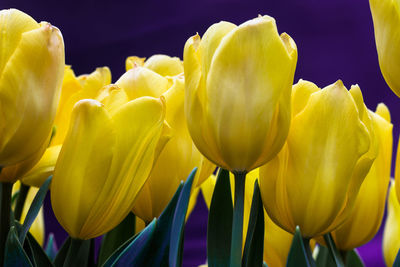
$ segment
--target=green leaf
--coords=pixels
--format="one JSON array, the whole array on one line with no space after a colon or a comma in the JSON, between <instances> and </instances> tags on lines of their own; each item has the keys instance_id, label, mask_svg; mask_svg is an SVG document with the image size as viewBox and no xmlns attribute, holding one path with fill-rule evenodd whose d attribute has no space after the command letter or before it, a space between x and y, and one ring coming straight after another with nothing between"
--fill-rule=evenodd
<instances>
[{"instance_id":1,"label":"green leaf","mask_svg":"<svg viewBox=\"0 0 400 267\"><path fill-rule=\"evenodd\" d=\"M46 254L42 247L38 243L32 235L28 232L27 237L25 244L27 244L30 248L31 253L35 263L35 266L42 267L52 267L53 265L51 261Z\"/></svg>"},{"instance_id":2,"label":"green leaf","mask_svg":"<svg viewBox=\"0 0 400 267\"><path fill-rule=\"evenodd\" d=\"M104 237L101 246L98 259L98 264L101 266L113 253L115 251L128 240L135 235L135 216L133 213L129 213L123 221L116 227L107 233Z\"/></svg>"},{"instance_id":3,"label":"green leaf","mask_svg":"<svg viewBox=\"0 0 400 267\"><path fill-rule=\"evenodd\" d=\"M168 262L169 250L171 235L171 230L174 217L175 210L183 187L183 182L181 182L173 197L167 206L162 213L157 221L155 232L153 236L151 244L151 248L148 255L146 255L143 266L168 266Z\"/></svg>"},{"instance_id":4,"label":"green leaf","mask_svg":"<svg viewBox=\"0 0 400 267\"><path fill-rule=\"evenodd\" d=\"M254 186L253 196L247 233L242 262L242 267L262 266L263 262L264 235L264 215L263 206L258 183L258 180L256 180Z\"/></svg>"},{"instance_id":5,"label":"green leaf","mask_svg":"<svg viewBox=\"0 0 400 267\"><path fill-rule=\"evenodd\" d=\"M29 259L28 255L25 252L17 236L17 232L15 226L11 226L10 230L7 237L5 252L4 266L12 266L27 267L31 267L33 266Z\"/></svg>"},{"instance_id":6,"label":"green leaf","mask_svg":"<svg viewBox=\"0 0 400 267\"><path fill-rule=\"evenodd\" d=\"M307 248L306 248L302 237L301 234L299 226L297 226L296 229L291 246L288 256L286 267L309 267L314 266L314 262L310 258L310 253L306 251ZM309 250L309 245L308 247Z\"/></svg>"},{"instance_id":7,"label":"green leaf","mask_svg":"<svg viewBox=\"0 0 400 267\"><path fill-rule=\"evenodd\" d=\"M64 242L57 254L53 262L56 267L61 267L63 266L69 249L71 242L71 237L68 237Z\"/></svg>"},{"instance_id":8,"label":"green leaf","mask_svg":"<svg viewBox=\"0 0 400 267\"><path fill-rule=\"evenodd\" d=\"M182 263L183 237L184 233L185 220L189 202L192 185L197 169L198 168L194 168L184 184L183 188L180 195L175 211L172 225L171 234L169 256L169 267L181 267Z\"/></svg>"},{"instance_id":9,"label":"green leaf","mask_svg":"<svg viewBox=\"0 0 400 267\"><path fill-rule=\"evenodd\" d=\"M364 267L364 264L362 260L359 255L355 249L352 250L348 251L347 250L346 257L346 267Z\"/></svg>"},{"instance_id":10,"label":"green leaf","mask_svg":"<svg viewBox=\"0 0 400 267\"><path fill-rule=\"evenodd\" d=\"M337 267L344 267L344 264L339 252L337 249L332 237L331 234L325 234L324 237L324 239L326 243L329 250L330 254L334 261Z\"/></svg>"},{"instance_id":11,"label":"green leaf","mask_svg":"<svg viewBox=\"0 0 400 267\"><path fill-rule=\"evenodd\" d=\"M223 266L229 267L231 242L233 210L232 198L229 175L229 171L220 168L217 179L212 198L210 206L208 221L207 246L208 266L212 267Z\"/></svg>"},{"instance_id":12,"label":"green leaf","mask_svg":"<svg viewBox=\"0 0 400 267\"><path fill-rule=\"evenodd\" d=\"M324 246L320 245L319 244L317 257L316 259L316 263L317 267L336 267L336 265L332 257L331 256L328 248Z\"/></svg>"},{"instance_id":13,"label":"green leaf","mask_svg":"<svg viewBox=\"0 0 400 267\"><path fill-rule=\"evenodd\" d=\"M20 232L19 233L19 240L21 244L23 244L26 236L32 224L36 218L39 212L42 205L50 184L52 177L51 175L43 184L40 188L35 197L30 207L26 216Z\"/></svg>"},{"instance_id":14,"label":"green leaf","mask_svg":"<svg viewBox=\"0 0 400 267\"><path fill-rule=\"evenodd\" d=\"M399 249L396 256L395 260L392 267L400 267L400 249Z\"/></svg>"},{"instance_id":15,"label":"green leaf","mask_svg":"<svg viewBox=\"0 0 400 267\"><path fill-rule=\"evenodd\" d=\"M48 237L48 239L46 243L45 251L48 257L53 261L55 258L57 254L57 247L53 232L52 234L51 232Z\"/></svg>"},{"instance_id":16,"label":"green leaf","mask_svg":"<svg viewBox=\"0 0 400 267\"><path fill-rule=\"evenodd\" d=\"M146 254L146 253L150 246L150 242L152 238L155 231L157 219L154 219L124 250L118 256L115 260L111 262L107 261L104 266L111 266L115 267L119 266L123 267L124 266L143 266L141 261L142 259L141 255Z\"/></svg>"}]
</instances>

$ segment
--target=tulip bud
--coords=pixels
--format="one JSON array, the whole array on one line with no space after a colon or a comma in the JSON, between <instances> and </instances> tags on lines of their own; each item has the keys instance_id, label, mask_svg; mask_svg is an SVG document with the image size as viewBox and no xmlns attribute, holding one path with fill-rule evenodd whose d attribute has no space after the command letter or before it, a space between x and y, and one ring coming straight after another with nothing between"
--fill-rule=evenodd
<instances>
[{"instance_id":1,"label":"tulip bud","mask_svg":"<svg viewBox=\"0 0 400 267\"><path fill-rule=\"evenodd\" d=\"M390 178L392 149L392 130L393 126L390 122L390 112L384 104L379 104L375 113L368 111L371 116L373 124L373 130L377 137L379 148L377 156L360 189L353 210L345 223L332 233L337 248L341 250L350 250L363 245L370 241L376 234L379 230L385 209L386 197Z\"/></svg>"},{"instance_id":2,"label":"tulip bud","mask_svg":"<svg viewBox=\"0 0 400 267\"><path fill-rule=\"evenodd\" d=\"M184 80L182 75L170 77L165 77L166 73L172 75L178 71L180 65L182 69L182 62L176 58L172 58L162 55L151 56L145 63L143 67L137 66L127 71L115 84L124 90L129 99L146 95L151 96L158 97L162 95L166 101L166 115L165 119L171 128L172 134L171 138L164 148L156 161L150 176L136 200L132 212L146 222L151 222L152 219L159 216L165 208L174 194L181 181L186 179L194 168L198 166L198 170L194 182L190 204L190 209L194 207L195 201L196 186L202 183L214 170L215 166L203 157L194 145L190 136L187 126L184 114ZM123 95L123 92L115 92L114 95Z\"/></svg>"},{"instance_id":3,"label":"tulip bud","mask_svg":"<svg viewBox=\"0 0 400 267\"><path fill-rule=\"evenodd\" d=\"M111 115L102 104L95 100L80 100L73 109L70 126L55 167L53 179L51 185L51 201L54 212L59 222L73 238L86 239L94 238L107 232L119 224L131 210L135 199L150 173L155 160L167 141L168 128L164 122L165 112L165 100L152 98L144 97L126 103L113 113Z\"/></svg>"},{"instance_id":4,"label":"tulip bud","mask_svg":"<svg viewBox=\"0 0 400 267\"><path fill-rule=\"evenodd\" d=\"M290 95L297 58L297 49L293 40L285 32L279 37L274 18L266 16L261 16L237 26L227 22L221 22L213 25L207 30L202 39L197 35L192 37L186 42L184 50L184 68L186 84L185 105L185 111L189 130L193 140L197 147L209 160L226 169L238 172L249 171L267 162L279 152L283 145L288 132L290 121Z\"/></svg>"},{"instance_id":5,"label":"tulip bud","mask_svg":"<svg viewBox=\"0 0 400 267\"><path fill-rule=\"evenodd\" d=\"M389 191L388 202L388 208L386 221L383 236L383 252L386 266L393 266L395 259L400 248L400 239L398 238L400 234L400 204L397 197L395 187L396 183L392 180L391 186Z\"/></svg>"},{"instance_id":6,"label":"tulip bud","mask_svg":"<svg viewBox=\"0 0 400 267\"><path fill-rule=\"evenodd\" d=\"M1 116L0 123L0 166L4 167L16 164L29 159L35 158L40 159L37 154L40 149L43 153L51 131L59 99L64 65L64 46L62 36L58 29L45 22L39 23L26 14L15 9L0 10L0 71L1 75L0 82L0 100L1 104L0 111Z\"/></svg>"},{"instance_id":7,"label":"tulip bud","mask_svg":"<svg viewBox=\"0 0 400 267\"><path fill-rule=\"evenodd\" d=\"M394 93L398 96L400 96L400 64L399 60L400 56L400 9L398 1L386 0L369 0L374 26L375 38L380 68L386 82Z\"/></svg>"},{"instance_id":8,"label":"tulip bud","mask_svg":"<svg viewBox=\"0 0 400 267\"><path fill-rule=\"evenodd\" d=\"M339 226L349 215L360 187L374 159L376 152L369 129L370 121L368 113L358 109L360 98L355 99L347 90L341 81L321 89L312 83L300 80L293 88L292 100L293 106L292 122L286 144L276 157L268 163L260 168L260 189L265 209L273 221L287 231L294 233L296 226L300 226L303 236L309 238L330 232Z\"/></svg>"}]
</instances>

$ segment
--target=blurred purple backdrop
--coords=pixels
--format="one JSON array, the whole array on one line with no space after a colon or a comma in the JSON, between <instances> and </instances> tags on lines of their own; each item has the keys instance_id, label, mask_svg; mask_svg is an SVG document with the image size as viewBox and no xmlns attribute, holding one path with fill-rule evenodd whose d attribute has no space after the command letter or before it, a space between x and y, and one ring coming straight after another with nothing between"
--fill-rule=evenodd
<instances>
[{"instance_id":1,"label":"blurred purple backdrop","mask_svg":"<svg viewBox=\"0 0 400 267\"><path fill-rule=\"evenodd\" d=\"M260 14L272 15L276 20L279 32L288 32L297 44L299 53L295 82L300 78L310 80L323 87L341 78L348 89L353 84L359 84L363 92L365 102L370 109L374 109L379 102L386 103L391 111L394 128L394 149L397 145L398 127L400 123L400 101L389 89L380 73L374 40L372 20L367 0L343 0L327 1L309 0L297 1L293 0L277 1L254 0L244 1L235 0L171 1L133 1L79 0L61 1L1 0L0 8L17 8L29 14L39 21L46 20L60 28L64 36L66 51L66 62L71 65L77 74L89 73L99 66L109 66L112 70L114 82L124 72L125 58L131 55L146 57L159 53L182 57L183 46L187 38L198 32L201 36L211 24L224 20L239 24ZM186 228L184 262L185 266L197 266L205 261L205 242L207 215L207 209L201 199L190 219ZM381 232L374 240L360 249L363 259L369 267L384 266L380 245ZM59 246L65 236L47 206L46 221L47 231L55 232Z\"/></svg>"}]
</instances>

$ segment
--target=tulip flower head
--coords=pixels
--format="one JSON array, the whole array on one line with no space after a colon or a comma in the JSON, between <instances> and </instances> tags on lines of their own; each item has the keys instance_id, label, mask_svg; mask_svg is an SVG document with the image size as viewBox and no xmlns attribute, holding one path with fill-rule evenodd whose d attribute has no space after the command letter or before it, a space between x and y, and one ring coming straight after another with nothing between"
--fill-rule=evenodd
<instances>
[{"instance_id":1,"label":"tulip flower head","mask_svg":"<svg viewBox=\"0 0 400 267\"><path fill-rule=\"evenodd\" d=\"M62 35L58 29L45 22L38 23L28 15L15 9L0 10L0 92L0 166L4 167L35 159L33 165L41 158L38 154L43 153L48 144L59 99L64 65L64 45Z\"/></svg>"},{"instance_id":2,"label":"tulip flower head","mask_svg":"<svg viewBox=\"0 0 400 267\"><path fill-rule=\"evenodd\" d=\"M73 109L70 126L54 170L54 177L51 184L51 201L54 212L59 222L72 237L82 239L90 239L103 234L117 226L131 210L135 199L150 173L156 159L168 139L168 126L164 123L165 113L165 100L147 97L143 97L129 102L110 112L99 102L95 100L80 100Z\"/></svg>"},{"instance_id":3,"label":"tulip flower head","mask_svg":"<svg viewBox=\"0 0 400 267\"><path fill-rule=\"evenodd\" d=\"M212 25L201 38L197 35L189 38L185 45L184 51L185 95L185 110L189 131L196 146L209 160L226 169L236 172L247 172L265 163L278 153L284 143L288 132L290 121L290 96L297 59L297 49L293 40L285 33L279 36L274 19L268 16L261 16L237 26L227 22L222 22Z\"/></svg>"},{"instance_id":4,"label":"tulip flower head","mask_svg":"<svg viewBox=\"0 0 400 267\"><path fill-rule=\"evenodd\" d=\"M355 97L346 89L341 81L321 89L312 83L300 80L293 88L292 100L293 106L292 122L286 144L276 157L268 163L260 168L260 189L265 209L273 221L288 232L294 233L296 226L300 226L303 236L309 238L327 233L338 227L348 215L351 210L360 187L376 155L375 145L372 145L372 137L369 129L371 122L368 112L361 110L364 106L357 89L354 93Z\"/></svg>"}]
</instances>

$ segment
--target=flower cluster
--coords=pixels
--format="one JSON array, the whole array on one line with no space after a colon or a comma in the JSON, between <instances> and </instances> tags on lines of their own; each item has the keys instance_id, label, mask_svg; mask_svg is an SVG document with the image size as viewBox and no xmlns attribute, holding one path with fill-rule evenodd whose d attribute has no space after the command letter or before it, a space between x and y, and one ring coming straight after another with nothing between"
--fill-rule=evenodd
<instances>
[{"instance_id":1,"label":"flower cluster","mask_svg":"<svg viewBox=\"0 0 400 267\"><path fill-rule=\"evenodd\" d=\"M183 50L183 60L165 55L154 55L147 59L134 56L126 58L126 72L113 83L110 68L102 67L87 75L76 76L72 67L65 64L63 39L60 30L46 22L38 23L28 15L15 9L0 10L0 173L1 189L0 266L181 266L185 221L196 203L197 195L202 192L209 209L207 248L207 265L212 266L364 266L355 249L371 240L381 227L390 180L392 153L392 126L389 109L382 103L373 111L366 107L360 87L353 84L348 91L341 80L322 88L310 81L301 80L293 84L298 56L296 43L287 33L279 34L274 17L260 16L239 25L223 22L211 25L201 38L198 34L188 39ZM380 66L388 85L399 96L400 13L398 4L388 0L370 0ZM395 179L391 182L388 213L383 245L387 265L400 264L400 237L400 160L398 155ZM44 248L44 227L41 207L48 189L54 214L69 236L60 250L56 249L51 236ZM102 245L95 260L93 239L103 235Z\"/></svg>"}]
</instances>

